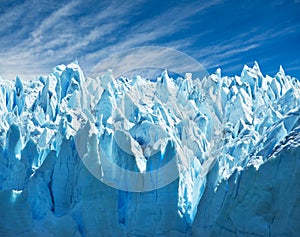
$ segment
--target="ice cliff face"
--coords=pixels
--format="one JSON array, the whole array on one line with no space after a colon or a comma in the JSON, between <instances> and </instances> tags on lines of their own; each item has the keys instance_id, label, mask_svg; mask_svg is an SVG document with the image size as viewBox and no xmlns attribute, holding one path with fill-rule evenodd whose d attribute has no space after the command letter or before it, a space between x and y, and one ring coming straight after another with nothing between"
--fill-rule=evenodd
<instances>
[{"instance_id":1,"label":"ice cliff face","mask_svg":"<svg viewBox=\"0 0 300 237\"><path fill-rule=\"evenodd\" d=\"M262 75L257 64L252 68L245 66L240 77L222 77L220 69L213 74L200 80L187 73L185 78L172 79L166 71L156 80L147 80L138 76L133 78L114 78L112 72L95 79L85 78L79 66L74 64L57 66L49 76L29 81L0 81L0 197L1 203L0 236L216 236L296 236L300 231L300 88L300 84L295 78L287 77L281 67L274 78Z\"/></svg>"}]
</instances>

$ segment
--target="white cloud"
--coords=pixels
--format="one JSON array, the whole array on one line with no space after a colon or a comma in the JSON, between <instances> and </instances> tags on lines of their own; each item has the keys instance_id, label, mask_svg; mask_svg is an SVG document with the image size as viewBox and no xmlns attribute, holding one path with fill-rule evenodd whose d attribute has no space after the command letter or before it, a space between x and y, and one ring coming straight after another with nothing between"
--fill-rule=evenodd
<instances>
[{"instance_id":1,"label":"white cloud","mask_svg":"<svg viewBox=\"0 0 300 237\"><path fill-rule=\"evenodd\" d=\"M13 78L18 74L28 79L33 76L33 72L44 72L49 73L51 66L65 61L65 63L78 57L82 54L81 50L91 43L101 39L101 38L122 26L123 23L121 18L125 15L129 13L130 8L133 4L128 3L120 4L117 8L116 2L112 2L107 8L103 8L96 16L96 20L102 20L107 23L99 23L90 15L82 20L79 18L79 25L75 22L69 19L77 10L84 3L77 0L70 2L62 7L55 10L50 15L38 20L41 24L31 32L26 32L30 35L18 44L14 46L8 42L4 45L7 49L0 51L0 63L1 67L0 72L4 78ZM17 19L24 14L28 9L28 1L22 5L16 6L0 19L5 29L10 28L12 23L5 24L5 18L9 17L15 19ZM112 17L114 20L109 21ZM115 11L111 11L114 7Z\"/></svg>"},{"instance_id":2,"label":"white cloud","mask_svg":"<svg viewBox=\"0 0 300 237\"><path fill-rule=\"evenodd\" d=\"M44 1L32 0L27 0L24 4L13 7L0 17L0 32L8 32L8 29L18 29L10 36L0 35L0 75L5 78L14 78L17 73L22 77L28 79L34 75L43 74L48 74L53 66L62 63L67 63L73 60L77 59L87 74L92 67L105 58L121 51L136 47L148 45L157 45L174 48L190 54L206 66L210 67L229 64L236 60L238 55L244 52L257 49L269 40L288 34L298 29L293 26L278 31L275 27L262 33L262 29L259 25L252 29L245 29L245 33L231 37L227 40L221 39L215 44L208 45L204 37L213 35L215 29L206 28L196 29L192 36L186 36L182 33L196 20L201 22L201 16L207 12L210 8L221 3L221 0L205 1L196 1L188 4L183 2L158 13L152 12L153 16L148 16L143 7L147 1L124 1L98 2L99 6L95 7L95 10L88 9L88 13L79 14L82 8L88 7L84 0L74 0L64 4L58 4L48 5L47 15L44 10L47 6L43 5ZM14 27L21 18L23 22L19 29ZM15 34L18 43L13 42ZM175 34L182 34L175 39ZM33 18L27 18L32 14ZM204 39L202 45L200 39ZM197 48L191 48L197 44Z\"/></svg>"},{"instance_id":3,"label":"white cloud","mask_svg":"<svg viewBox=\"0 0 300 237\"><path fill-rule=\"evenodd\" d=\"M0 73L5 77L13 77L11 76L18 73L23 77L33 76L33 72L43 72L47 73L51 70L50 66L78 58L86 65L96 64L100 60L119 51L143 45L152 44L161 38L172 35L186 27L191 17L200 12L204 11L210 7L220 2L219 0L211 1L201 4L197 3L189 4L183 4L167 9L157 16L148 17L132 24L132 16L142 13L143 1L113 1L97 11L97 14L89 14L81 16L76 22L70 19L83 5L85 1L74 0L62 6L53 6L58 8L57 9L41 19L37 27L32 31L27 33L28 37L13 47L8 44L6 50L0 51L0 63L2 66ZM28 15L28 10L30 13L39 2L32 0L16 6L0 19L5 29L9 29L13 23L4 22L8 17L16 20L23 15ZM188 47L193 41L193 39L183 41L177 39L169 41L169 46L181 42L181 47ZM91 45L96 48L92 52L88 52ZM45 5L39 5L37 11L42 9ZM131 23L130 27L124 27L127 23ZM28 30L29 26L23 26Z\"/></svg>"},{"instance_id":4,"label":"white cloud","mask_svg":"<svg viewBox=\"0 0 300 237\"><path fill-rule=\"evenodd\" d=\"M145 72L147 68L147 75L142 75L152 77L156 75L157 69L165 70L166 69L170 71L174 72L180 75L184 76L186 72L191 72L196 77L202 78L208 74L204 68L198 61L191 57L183 53L173 49L164 47L152 46L148 46L146 47L142 47L134 48L129 50L123 51L105 59L96 65L92 70L90 76L93 77L99 76L104 74L108 69L112 69L115 77L126 76L130 75L133 70L136 72L136 70ZM150 74L152 70L155 75Z\"/></svg>"},{"instance_id":5,"label":"white cloud","mask_svg":"<svg viewBox=\"0 0 300 237\"><path fill-rule=\"evenodd\" d=\"M255 50L264 45L267 41L271 41L275 38L284 36L294 31L299 26L293 26L280 30L274 29L270 29L261 33L261 29L256 27L246 32L228 39L217 44L213 45L207 46L197 51L197 55L191 55L197 57L200 62L209 69L209 68L222 67L232 63L241 61L241 57L240 54L248 51Z\"/></svg>"},{"instance_id":6,"label":"white cloud","mask_svg":"<svg viewBox=\"0 0 300 237\"><path fill-rule=\"evenodd\" d=\"M127 35L115 44L106 47L97 51L87 54L83 59L92 62L97 63L105 58L125 50L136 47L155 44L156 41L162 37L171 36L175 33L187 27L189 19L197 13L207 10L210 7L220 2L219 0L215 1L211 1L201 5L195 3L190 5L184 5L175 7L171 9L168 9L160 15L143 21L135 25L134 26ZM176 40L170 41L162 46L168 47L181 48L190 46L195 39L191 38L188 40ZM198 37L203 36L209 32L207 30L197 34Z\"/></svg>"}]
</instances>

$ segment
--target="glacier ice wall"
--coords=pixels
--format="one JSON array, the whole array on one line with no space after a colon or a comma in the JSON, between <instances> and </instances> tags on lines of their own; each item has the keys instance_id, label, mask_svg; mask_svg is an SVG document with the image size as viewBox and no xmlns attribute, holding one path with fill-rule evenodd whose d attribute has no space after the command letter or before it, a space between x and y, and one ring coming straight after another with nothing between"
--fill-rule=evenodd
<instances>
[{"instance_id":1,"label":"glacier ice wall","mask_svg":"<svg viewBox=\"0 0 300 237\"><path fill-rule=\"evenodd\" d=\"M54 67L51 75L24 82L17 77L15 82L0 80L0 197L1 203L0 236L213 236L219 235L226 236L296 236L300 231L299 207L300 203L299 180L300 83L295 78L287 77L281 67L275 77L263 76L257 63L251 68L245 66L240 77L222 77L219 69L213 74L202 79L192 77L190 73L183 78L171 79L166 71L156 80L147 80L137 76L133 78L114 78L111 71L97 79L85 78L80 68L76 63Z\"/></svg>"}]
</instances>

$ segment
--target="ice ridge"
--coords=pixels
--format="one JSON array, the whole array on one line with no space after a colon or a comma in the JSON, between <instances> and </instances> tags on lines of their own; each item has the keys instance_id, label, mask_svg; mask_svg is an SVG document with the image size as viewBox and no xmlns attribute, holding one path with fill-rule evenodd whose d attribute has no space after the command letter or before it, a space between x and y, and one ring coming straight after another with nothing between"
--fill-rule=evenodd
<instances>
[{"instance_id":1,"label":"ice ridge","mask_svg":"<svg viewBox=\"0 0 300 237\"><path fill-rule=\"evenodd\" d=\"M207 189L212 188L215 196L220 188L234 178L232 185L237 187L242 173L248 170L256 174L262 166L279 156L289 147L299 148L298 132L300 128L300 84L298 80L286 75L282 67L274 77L263 76L256 62L252 68L245 65L240 76L230 77L222 76L220 68L212 75L202 78L192 78L191 73L173 80L165 70L155 81L137 76L133 78L114 78L112 70L96 78L86 78L77 63L56 66L49 76L23 82L18 76L14 82L0 79L0 189L1 211L6 217L0 221L0 235L45 234L50 236L64 233L68 236L139 236L168 235L177 236L192 235L196 217L202 214L198 207ZM151 173L164 167L174 160L172 179L147 182L138 185L126 178L126 172ZM107 177L123 184L118 190L99 181ZM94 164L99 164L99 171L86 168L86 159L93 159ZM101 160L104 156L117 167L108 171ZM147 215L151 220L144 222L140 219Z\"/></svg>"}]
</instances>

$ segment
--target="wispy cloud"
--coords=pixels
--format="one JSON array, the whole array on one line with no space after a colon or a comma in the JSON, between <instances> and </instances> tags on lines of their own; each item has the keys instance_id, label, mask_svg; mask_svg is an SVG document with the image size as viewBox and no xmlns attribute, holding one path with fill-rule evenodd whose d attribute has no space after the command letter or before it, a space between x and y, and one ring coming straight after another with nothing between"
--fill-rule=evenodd
<instances>
[{"instance_id":1,"label":"wispy cloud","mask_svg":"<svg viewBox=\"0 0 300 237\"><path fill-rule=\"evenodd\" d=\"M94 64L105 58L124 50L145 45L157 45L157 41L165 37L173 37L171 36L187 27L191 18L196 14L200 12L205 11L213 5L220 3L220 0L212 1L200 5L195 3L190 5L177 6L171 9L168 9L158 16L146 19L139 23L134 25L130 30L127 35L115 44L111 45L99 50L86 55L85 60L93 62ZM165 43L160 43L161 46L171 47L176 49L187 48L195 41L192 36L183 40L172 39ZM203 36L211 31L207 30L199 33L193 37L198 37ZM144 55L144 57L153 57L150 55Z\"/></svg>"},{"instance_id":2,"label":"wispy cloud","mask_svg":"<svg viewBox=\"0 0 300 237\"><path fill-rule=\"evenodd\" d=\"M161 73L165 69L183 76L188 72L193 73L193 76L197 77L202 78L207 75L207 71L205 69L198 61L191 57L179 51L175 50L171 48L155 46L143 46L124 51L123 51L105 59L98 64L92 68L91 75L89 76L94 77L102 75L109 69L113 69L114 76L118 77L123 76L133 76L131 72L138 73L143 76L153 78L157 76L157 72Z\"/></svg>"},{"instance_id":3,"label":"wispy cloud","mask_svg":"<svg viewBox=\"0 0 300 237\"><path fill-rule=\"evenodd\" d=\"M59 7L46 17L43 15L38 16L39 23L36 28L31 29L27 26L34 23L29 20L23 28L27 29L26 36L20 37L22 39L14 46L8 41L4 44L0 37L0 44L4 50L0 50L0 63L1 67L0 72L5 77L13 78L18 74L24 77L33 76L33 72L37 73L48 72L50 68L56 64L69 61L84 55L85 51L92 44L99 44L104 46L106 42L101 42L105 36L111 34L116 30L120 28L127 22L122 19L134 8L135 3L123 3L114 1L105 7L105 5L97 12L81 16L80 8L84 5L84 2L75 0ZM30 2L27 2L22 5L17 6L10 10L8 10L0 20L3 24L2 31L7 31L7 29L12 29L16 31L20 28L13 22L6 23L5 20L8 17L15 19L22 17L29 10ZM13 36L19 36L15 32Z\"/></svg>"},{"instance_id":4,"label":"wispy cloud","mask_svg":"<svg viewBox=\"0 0 300 237\"><path fill-rule=\"evenodd\" d=\"M264 25L254 25L238 32L227 30L234 33L220 38L215 38L216 31L220 30L218 25L210 28L210 21L218 20L218 14L211 14L211 9L221 8L229 2L220 0L204 1L179 1L175 4L167 1L164 8L160 7L154 10L149 7L149 1L144 0L134 1L94 1L74 0L64 3L35 0L25 0L24 2L8 8L3 6L3 11L0 15L0 75L5 78L14 78L17 74L26 79L42 74L48 74L52 67L61 63L67 63L73 60L78 59L86 74L100 61L114 54L131 48L150 45L170 47L184 52L196 58L208 68L227 65L240 60L242 55L248 52L254 52L265 46L270 41L299 31L299 24L292 24L288 27ZM230 13L223 21L231 18ZM145 55L146 58L152 55Z\"/></svg>"},{"instance_id":5,"label":"wispy cloud","mask_svg":"<svg viewBox=\"0 0 300 237\"><path fill-rule=\"evenodd\" d=\"M99 10L88 14L81 14L80 9L84 4L84 1L74 0L65 5L61 5L55 10L46 16L38 16L39 23L36 28L24 27L26 36L14 46L7 44L5 50L0 51L0 61L1 69L0 74L11 78L18 74L24 77L33 76L33 70L35 73L48 72L50 67L60 63L65 63L76 58L85 65L88 70L102 59L119 51L147 44L158 44L158 40L166 37L170 37L175 33L187 27L189 23L190 18L197 14L206 10L221 1L217 0L200 4L196 2L189 4L180 4L168 9L154 16L139 16L139 20L135 22L135 15L142 15L146 13L142 10L144 1L113 1L109 4L105 3L99 5ZM4 22L7 17L17 19L27 14L28 9L33 2L29 0L22 5L19 5L8 11L0 20L3 24L2 30L13 29L16 22ZM184 40L180 39L168 40L168 43L162 42L161 45L166 44L175 45L181 41L181 46L187 47L194 42L191 36L190 40ZM27 23L31 25L30 18Z\"/></svg>"},{"instance_id":6,"label":"wispy cloud","mask_svg":"<svg viewBox=\"0 0 300 237\"><path fill-rule=\"evenodd\" d=\"M271 29L263 31L256 27L246 32L216 44L215 45L207 46L197 51L197 55L192 55L195 57L208 68L213 68L227 65L241 60L240 54L246 52L257 49L265 44L269 41L271 41L276 38L281 37L290 33L296 30L299 26L295 25L281 30L276 29ZM239 68L240 66L236 67Z\"/></svg>"}]
</instances>

